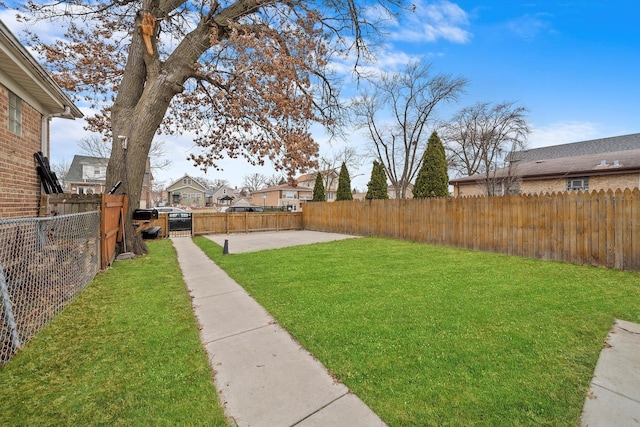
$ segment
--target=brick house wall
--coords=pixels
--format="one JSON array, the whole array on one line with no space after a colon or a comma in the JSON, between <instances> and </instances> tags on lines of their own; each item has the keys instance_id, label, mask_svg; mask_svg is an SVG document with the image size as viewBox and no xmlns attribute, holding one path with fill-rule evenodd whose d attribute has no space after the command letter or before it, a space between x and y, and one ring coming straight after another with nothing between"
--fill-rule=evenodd
<instances>
[{"instance_id":1,"label":"brick house wall","mask_svg":"<svg viewBox=\"0 0 640 427\"><path fill-rule=\"evenodd\" d=\"M623 190L627 188L632 189L640 186L640 173L629 173L627 174L606 175L598 176L589 176L589 186L588 191L598 191L602 190L606 191L610 189L614 191L618 189ZM567 178L555 178L557 179L526 181L522 182L520 186L521 192L527 194L540 194L556 192L563 192L567 191Z\"/></svg>"},{"instance_id":2,"label":"brick house wall","mask_svg":"<svg viewBox=\"0 0 640 427\"><path fill-rule=\"evenodd\" d=\"M589 176L589 187L588 191L612 190L613 191L619 189L623 190L627 188L631 189L640 188L640 173L628 173L626 174L598 175ZM553 178L555 179L526 180L520 182L520 192L524 194L541 194L567 191L567 178ZM486 196L486 186L483 184L473 183L454 185L454 197Z\"/></svg>"},{"instance_id":3,"label":"brick house wall","mask_svg":"<svg viewBox=\"0 0 640 427\"><path fill-rule=\"evenodd\" d=\"M41 191L40 180L35 166L34 153L42 150L42 115L25 100L22 100L22 136L17 135L9 131L8 124L8 102L9 91L4 85L0 84L0 218L31 217L38 216ZM50 153L44 153L47 157Z\"/></svg>"}]
</instances>

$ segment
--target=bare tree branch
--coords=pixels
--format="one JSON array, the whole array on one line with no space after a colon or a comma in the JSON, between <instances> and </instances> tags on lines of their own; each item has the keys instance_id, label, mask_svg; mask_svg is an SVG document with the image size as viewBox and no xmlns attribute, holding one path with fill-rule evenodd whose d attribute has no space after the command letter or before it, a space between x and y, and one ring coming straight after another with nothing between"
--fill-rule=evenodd
<instances>
[{"instance_id":1,"label":"bare tree branch","mask_svg":"<svg viewBox=\"0 0 640 427\"><path fill-rule=\"evenodd\" d=\"M443 74L432 76L431 65L423 62L415 62L408 65L399 73L383 73L379 80L371 80L371 88L353 103L356 126L367 131L376 156L383 165L388 177L400 198L405 198L408 185L414 180L420 165L420 160L425 149L430 127L435 127L435 108L442 103L456 101L467 84L466 79Z\"/></svg>"},{"instance_id":2,"label":"bare tree branch","mask_svg":"<svg viewBox=\"0 0 640 427\"><path fill-rule=\"evenodd\" d=\"M527 109L517 105L513 102L504 102L494 105L484 102L462 109L441 131L441 137L447 150L450 165L460 176L472 176L478 174L483 176L481 181L487 185L487 194L493 195L496 187L496 178L495 171L502 166L507 154L524 148L530 129L526 119ZM509 176L513 176L513 166L508 165Z\"/></svg>"}]
</instances>

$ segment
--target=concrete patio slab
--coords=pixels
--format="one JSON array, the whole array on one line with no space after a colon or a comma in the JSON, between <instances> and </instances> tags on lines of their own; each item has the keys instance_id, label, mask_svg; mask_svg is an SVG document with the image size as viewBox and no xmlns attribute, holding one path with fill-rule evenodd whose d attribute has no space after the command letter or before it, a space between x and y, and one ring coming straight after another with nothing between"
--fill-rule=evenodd
<instances>
[{"instance_id":1,"label":"concrete patio slab","mask_svg":"<svg viewBox=\"0 0 640 427\"><path fill-rule=\"evenodd\" d=\"M333 233L328 233L304 230L296 230L292 231L268 232L241 233L208 235L204 236L223 247L225 240L228 240L228 247L230 255L245 252L249 252L286 247L333 241L361 237L349 235Z\"/></svg>"}]
</instances>

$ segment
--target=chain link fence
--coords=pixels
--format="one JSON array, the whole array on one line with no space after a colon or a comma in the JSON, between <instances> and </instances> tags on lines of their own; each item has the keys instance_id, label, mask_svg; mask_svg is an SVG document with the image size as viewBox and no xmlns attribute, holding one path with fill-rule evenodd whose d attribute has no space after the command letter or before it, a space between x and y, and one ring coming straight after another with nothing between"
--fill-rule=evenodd
<instances>
[{"instance_id":1,"label":"chain link fence","mask_svg":"<svg viewBox=\"0 0 640 427\"><path fill-rule=\"evenodd\" d=\"M0 220L0 366L6 363L20 347L26 343L40 330L93 279L99 270L100 262L100 242L99 238L100 222L100 211L43 218L14 219Z\"/></svg>"}]
</instances>

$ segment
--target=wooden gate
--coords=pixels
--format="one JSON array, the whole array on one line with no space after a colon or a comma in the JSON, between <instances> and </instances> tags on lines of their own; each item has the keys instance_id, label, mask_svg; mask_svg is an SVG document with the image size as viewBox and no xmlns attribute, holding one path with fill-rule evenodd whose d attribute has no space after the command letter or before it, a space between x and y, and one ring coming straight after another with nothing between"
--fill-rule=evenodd
<instances>
[{"instance_id":1,"label":"wooden gate","mask_svg":"<svg viewBox=\"0 0 640 427\"><path fill-rule=\"evenodd\" d=\"M124 215L127 210L128 198L123 195L116 195L102 194L101 213L101 269L104 269L112 263L116 256L116 244L122 241L123 225Z\"/></svg>"}]
</instances>

